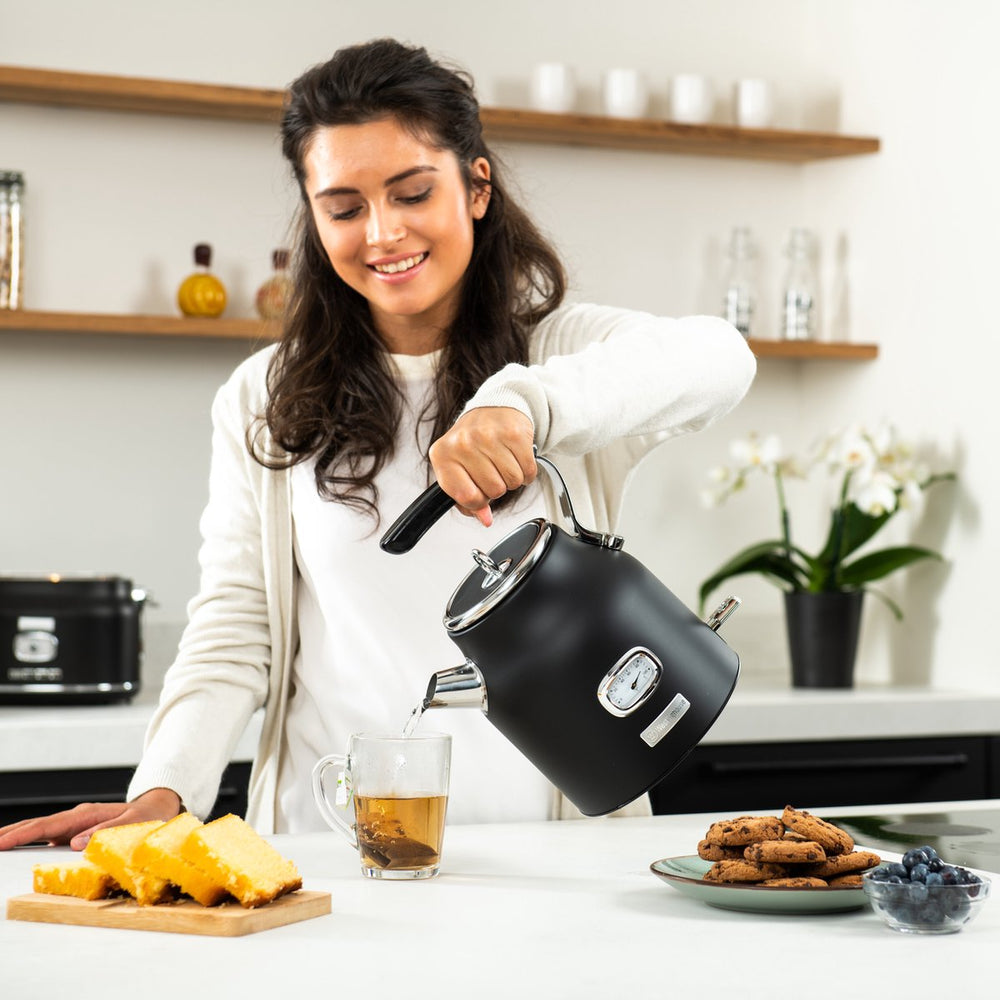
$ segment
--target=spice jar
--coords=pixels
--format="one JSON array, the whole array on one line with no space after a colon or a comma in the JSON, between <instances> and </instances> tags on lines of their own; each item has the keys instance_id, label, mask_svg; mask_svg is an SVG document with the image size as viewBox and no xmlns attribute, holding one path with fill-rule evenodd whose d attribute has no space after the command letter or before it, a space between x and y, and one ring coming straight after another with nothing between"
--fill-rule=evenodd
<instances>
[{"instance_id":1,"label":"spice jar","mask_svg":"<svg viewBox=\"0 0 1000 1000\"><path fill-rule=\"evenodd\" d=\"M178 290L177 300L179 308L185 316L196 317L216 317L222 314L226 305L226 290L221 281L210 272L212 252L211 245L199 242L194 248L195 271L182 282Z\"/></svg>"},{"instance_id":2,"label":"spice jar","mask_svg":"<svg viewBox=\"0 0 1000 1000\"><path fill-rule=\"evenodd\" d=\"M259 316L266 320L276 320L282 318L287 307L291 285L287 272L289 253L287 249L275 249L272 254L273 274L262 283L256 294L255 304Z\"/></svg>"},{"instance_id":3,"label":"spice jar","mask_svg":"<svg viewBox=\"0 0 1000 1000\"><path fill-rule=\"evenodd\" d=\"M0 172L0 308L17 309L23 306L23 244L24 232L22 199L24 186L23 176L19 171Z\"/></svg>"}]
</instances>

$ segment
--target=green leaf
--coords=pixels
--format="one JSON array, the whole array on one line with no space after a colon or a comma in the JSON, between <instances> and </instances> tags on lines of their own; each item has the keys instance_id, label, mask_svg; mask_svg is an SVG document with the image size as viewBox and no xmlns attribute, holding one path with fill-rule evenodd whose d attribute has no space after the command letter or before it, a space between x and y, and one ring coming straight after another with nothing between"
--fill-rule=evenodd
<instances>
[{"instance_id":1,"label":"green leaf","mask_svg":"<svg viewBox=\"0 0 1000 1000\"><path fill-rule=\"evenodd\" d=\"M730 577L752 573L760 573L767 577L773 577L788 583L797 589L802 589L807 572L801 565L787 555L786 546L783 540L773 540L755 544L742 551L725 563L701 584L699 591L700 610L703 614L708 595ZM800 557L804 557L803 553L793 547L793 552Z\"/></svg>"},{"instance_id":2,"label":"green leaf","mask_svg":"<svg viewBox=\"0 0 1000 1000\"><path fill-rule=\"evenodd\" d=\"M839 556L840 562L859 548L874 536L890 518L894 512L875 516L867 514L853 504L848 504L843 510L841 519L834 516L829 535L818 560L832 568L836 553L838 520L840 525Z\"/></svg>"},{"instance_id":3,"label":"green leaf","mask_svg":"<svg viewBox=\"0 0 1000 1000\"><path fill-rule=\"evenodd\" d=\"M844 587L859 587L871 581L883 578L889 574L923 559L941 559L940 555L926 548L915 546L902 546L885 549L869 554L842 568L839 575L840 584Z\"/></svg>"},{"instance_id":4,"label":"green leaf","mask_svg":"<svg viewBox=\"0 0 1000 1000\"><path fill-rule=\"evenodd\" d=\"M866 588L864 592L882 601L889 609L895 617L897 621L902 621L904 616L900 607L886 595L872 588Z\"/></svg>"}]
</instances>

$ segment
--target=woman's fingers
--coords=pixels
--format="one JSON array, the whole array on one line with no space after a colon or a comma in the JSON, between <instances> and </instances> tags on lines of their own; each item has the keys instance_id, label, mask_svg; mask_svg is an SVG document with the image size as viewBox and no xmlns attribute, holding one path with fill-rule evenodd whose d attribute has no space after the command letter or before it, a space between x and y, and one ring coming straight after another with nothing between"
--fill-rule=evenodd
<instances>
[{"instance_id":1,"label":"woman's fingers","mask_svg":"<svg viewBox=\"0 0 1000 1000\"><path fill-rule=\"evenodd\" d=\"M518 410L505 407L484 407L472 410L461 417L430 449L430 458L439 486L454 499L460 510L476 517L487 526L493 522L489 504L509 491L533 481L537 473L533 449L533 426L530 420Z\"/></svg>"},{"instance_id":2,"label":"woman's fingers","mask_svg":"<svg viewBox=\"0 0 1000 1000\"><path fill-rule=\"evenodd\" d=\"M83 831L121 815L127 808L126 803L85 803L71 809L41 817L25 820L0 828L0 851L31 843L43 842L55 845L67 844Z\"/></svg>"},{"instance_id":3,"label":"woman's fingers","mask_svg":"<svg viewBox=\"0 0 1000 1000\"><path fill-rule=\"evenodd\" d=\"M170 789L154 788L128 803L84 803L64 811L40 817L23 820L0 828L0 851L32 843L47 843L53 845L68 845L75 850L82 850L95 830L113 826L156 819L167 820L178 814L182 809L180 797Z\"/></svg>"},{"instance_id":4,"label":"woman's fingers","mask_svg":"<svg viewBox=\"0 0 1000 1000\"><path fill-rule=\"evenodd\" d=\"M82 850L94 832L101 829L120 825L158 820L165 821L174 817L182 810L181 800L174 791L164 788L154 788L121 807L117 813L98 820L91 826L80 831L69 841L70 847L76 850Z\"/></svg>"}]
</instances>

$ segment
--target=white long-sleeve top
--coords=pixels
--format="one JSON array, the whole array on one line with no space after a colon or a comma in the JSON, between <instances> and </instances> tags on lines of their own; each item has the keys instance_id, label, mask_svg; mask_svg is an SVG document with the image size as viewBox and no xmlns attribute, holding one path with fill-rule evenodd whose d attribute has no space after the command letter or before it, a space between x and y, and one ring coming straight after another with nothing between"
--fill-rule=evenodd
<instances>
[{"instance_id":1,"label":"white long-sleeve top","mask_svg":"<svg viewBox=\"0 0 1000 1000\"><path fill-rule=\"evenodd\" d=\"M171 787L194 814L205 815L212 807L222 773L249 718L260 706L265 709L261 738L251 775L248 820L262 833L291 829L280 807L279 773L289 750L284 735L299 642L300 567L296 559L292 482L298 470L268 470L255 461L245 445L246 429L265 408L267 367L274 348L267 348L244 362L217 394L213 407L213 441L208 503L201 520L200 588L188 607L189 620L147 733L144 754L127 792L130 799L154 787ZM715 317L660 318L644 313L591 305L565 305L543 320L531 335L529 365L509 365L486 380L465 408L511 405L533 421L538 451L557 461L580 523L600 531L615 531L629 481L639 463L655 445L675 435L702 428L732 409L746 393L755 373L755 360L740 333ZM539 484L547 517L560 521L551 490ZM426 636L440 637L442 605L426 621ZM557 794L550 815L573 814ZM410 553L385 560L420 558L423 541ZM401 726L405 719L386 718L386 728ZM296 774L293 781L308 784L309 774ZM385 527L399 511L385 510ZM265 429L261 444L273 448ZM328 753L347 748L327 746Z\"/></svg>"}]
</instances>

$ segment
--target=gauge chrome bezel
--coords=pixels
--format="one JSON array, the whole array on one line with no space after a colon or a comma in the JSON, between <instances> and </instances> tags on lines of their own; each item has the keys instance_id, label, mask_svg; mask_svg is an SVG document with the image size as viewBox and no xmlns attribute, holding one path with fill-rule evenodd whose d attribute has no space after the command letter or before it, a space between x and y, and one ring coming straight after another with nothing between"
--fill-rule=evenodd
<instances>
[{"instance_id":1,"label":"gauge chrome bezel","mask_svg":"<svg viewBox=\"0 0 1000 1000\"><path fill-rule=\"evenodd\" d=\"M633 713L650 698L658 686L663 674L662 664L652 651L643 646L636 646L623 655L606 674L598 686L597 697L603 708L616 717L625 717ZM620 708L611 700L610 689L615 679L628 665L631 661L640 655L645 656L654 666L654 676L648 686L635 703L625 709Z\"/></svg>"}]
</instances>

